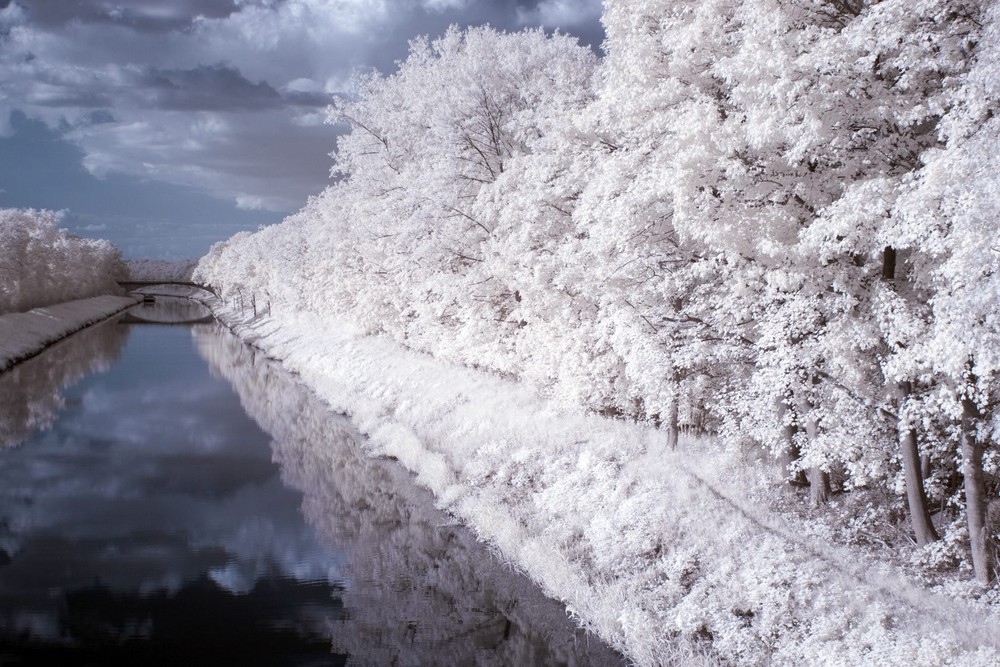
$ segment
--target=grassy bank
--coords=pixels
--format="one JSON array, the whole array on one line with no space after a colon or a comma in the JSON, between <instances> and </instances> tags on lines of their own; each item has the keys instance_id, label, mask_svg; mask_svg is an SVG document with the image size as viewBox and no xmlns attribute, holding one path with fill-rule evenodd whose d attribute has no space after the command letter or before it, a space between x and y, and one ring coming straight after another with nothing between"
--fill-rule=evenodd
<instances>
[{"instance_id":1,"label":"grassy bank","mask_svg":"<svg viewBox=\"0 0 1000 667\"><path fill-rule=\"evenodd\" d=\"M50 345L92 324L105 319L135 304L138 300L133 297L109 296L98 296L34 309L20 313L11 313L0 316L0 371L6 370L15 364L37 354Z\"/></svg>"},{"instance_id":2,"label":"grassy bank","mask_svg":"<svg viewBox=\"0 0 1000 667\"><path fill-rule=\"evenodd\" d=\"M697 460L683 446L671 452L661 431L559 409L517 384L407 350L386 339L360 336L349 327L323 327L314 316L292 313L249 321L217 304L217 313L243 338L283 362L335 410L346 412L369 439L370 453L397 458L454 514L557 599L584 625L640 664L915 665L994 665L1000 661L1000 615L994 590L976 599L928 589L866 549L837 543L800 517L775 514L756 498L768 472L747 461L732 472L734 454L723 447L700 447Z\"/></svg>"}]
</instances>

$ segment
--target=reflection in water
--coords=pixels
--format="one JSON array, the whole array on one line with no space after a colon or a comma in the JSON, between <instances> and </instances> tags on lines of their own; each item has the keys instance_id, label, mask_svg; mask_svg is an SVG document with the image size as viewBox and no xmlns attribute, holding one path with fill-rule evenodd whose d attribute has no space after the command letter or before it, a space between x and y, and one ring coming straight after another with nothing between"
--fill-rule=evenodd
<instances>
[{"instance_id":1,"label":"reflection in water","mask_svg":"<svg viewBox=\"0 0 1000 667\"><path fill-rule=\"evenodd\" d=\"M494 665L622 664L622 658L571 625L560 605L545 598L528 580L501 566L472 535L434 507L430 493L416 486L409 474L394 462L364 457L362 439L346 417L336 415L289 374L232 336L219 334L217 326L194 327L195 342L204 358L236 388L245 410L274 438L272 446L286 483L304 491L303 512L330 547L347 551L342 598L346 616L331 624L335 652L350 654L349 665Z\"/></svg>"},{"instance_id":2,"label":"reflection in water","mask_svg":"<svg viewBox=\"0 0 1000 667\"><path fill-rule=\"evenodd\" d=\"M62 390L85 376L108 369L118 357L127 337L127 330L115 326L113 322L105 322L82 331L46 350L44 355L27 360L0 374L0 448L18 445L36 431L51 427L58 411L62 409L65 401Z\"/></svg>"},{"instance_id":3,"label":"reflection in water","mask_svg":"<svg viewBox=\"0 0 1000 667\"><path fill-rule=\"evenodd\" d=\"M332 664L510 665L619 664L621 658L570 625L561 606L545 598L527 580L503 569L467 531L433 508L433 498L395 463L365 458L362 439L346 418L335 415L286 373L220 327L121 326L112 323L84 331L0 377L0 430L8 447L0 448L0 664ZM159 301L174 315L186 313Z\"/></svg>"},{"instance_id":4,"label":"reflection in water","mask_svg":"<svg viewBox=\"0 0 1000 667\"><path fill-rule=\"evenodd\" d=\"M53 349L36 358L44 368L29 376L57 377L66 359L109 359L96 350L121 348L122 336L129 335L118 362L104 374L88 376L65 390L59 413L48 417L50 428L32 433L20 446L0 449L0 664L342 664L344 658L331 654L328 627L344 614L337 594L341 556L320 544L300 513L301 494L286 487L272 461L268 438L245 414L229 384L213 376L193 348L190 328L154 326L125 327L113 324L90 331L107 339L99 345L76 335L63 344L85 348L71 353ZM0 374L0 393L16 398L28 384L20 375ZM26 431L32 420L22 418L6 431Z\"/></svg>"},{"instance_id":5,"label":"reflection in water","mask_svg":"<svg viewBox=\"0 0 1000 667\"><path fill-rule=\"evenodd\" d=\"M140 323L181 324L205 321L211 321L213 316L210 309L199 301L187 298L165 295L156 295L153 303L144 303L132 308L121 318L121 322L127 324Z\"/></svg>"}]
</instances>

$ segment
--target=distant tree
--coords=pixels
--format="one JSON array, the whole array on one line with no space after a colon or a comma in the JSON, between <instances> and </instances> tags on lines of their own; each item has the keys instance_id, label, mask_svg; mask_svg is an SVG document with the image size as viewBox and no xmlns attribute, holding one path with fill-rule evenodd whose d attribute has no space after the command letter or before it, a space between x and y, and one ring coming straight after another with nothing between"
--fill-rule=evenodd
<instances>
[{"instance_id":1,"label":"distant tree","mask_svg":"<svg viewBox=\"0 0 1000 667\"><path fill-rule=\"evenodd\" d=\"M59 302L103 294L113 294L121 292L115 281L128 273L119 251L109 241L78 238L58 227L59 219L55 212L0 208L0 313L22 311Z\"/></svg>"}]
</instances>

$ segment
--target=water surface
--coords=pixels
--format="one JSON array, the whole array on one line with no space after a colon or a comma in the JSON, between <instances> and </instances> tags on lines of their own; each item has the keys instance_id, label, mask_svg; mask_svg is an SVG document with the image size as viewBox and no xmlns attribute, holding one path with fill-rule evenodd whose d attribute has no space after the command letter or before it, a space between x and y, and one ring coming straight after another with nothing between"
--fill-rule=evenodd
<instances>
[{"instance_id":1,"label":"water surface","mask_svg":"<svg viewBox=\"0 0 1000 667\"><path fill-rule=\"evenodd\" d=\"M148 664L415 665L498 665L619 664L622 659L571 625L562 607L496 561L465 529L434 508L433 499L398 464L364 456L364 440L347 418L333 413L287 373L216 324L173 326L135 322L197 319L183 306L159 298L155 306L137 306L129 316L93 327L0 376L0 664Z\"/></svg>"}]
</instances>

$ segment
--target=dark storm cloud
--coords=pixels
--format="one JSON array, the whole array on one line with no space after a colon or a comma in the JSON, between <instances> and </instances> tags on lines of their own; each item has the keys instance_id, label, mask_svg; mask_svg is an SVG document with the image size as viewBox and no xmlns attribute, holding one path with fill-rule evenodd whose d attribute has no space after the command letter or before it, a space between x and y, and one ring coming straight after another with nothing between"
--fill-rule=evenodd
<instances>
[{"instance_id":1,"label":"dark storm cloud","mask_svg":"<svg viewBox=\"0 0 1000 667\"><path fill-rule=\"evenodd\" d=\"M118 0L113 3L103 0L16 0L16 4L24 8L32 24L52 28L75 22L118 25L142 32L162 32L183 29L191 25L196 17L221 18L228 16L238 8L232 0Z\"/></svg>"},{"instance_id":2,"label":"dark storm cloud","mask_svg":"<svg viewBox=\"0 0 1000 667\"><path fill-rule=\"evenodd\" d=\"M301 107L323 108L330 104L332 98L328 94L298 91L280 92L265 81L252 82L234 67L222 64L199 66L189 69L132 68L116 72L116 81L93 77L83 81L67 81L52 77L38 76L33 84L26 87L23 97L29 104L51 108L106 109L124 105L168 111L227 111L242 112Z\"/></svg>"},{"instance_id":3,"label":"dark storm cloud","mask_svg":"<svg viewBox=\"0 0 1000 667\"><path fill-rule=\"evenodd\" d=\"M31 93L28 98L31 103L39 106L56 108L101 109L112 107L115 99L110 95L100 91L83 89L79 90L67 89L52 91L39 91Z\"/></svg>"},{"instance_id":4,"label":"dark storm cloud","mask_svg":"<svg viewBox=\"0 0 1000 667\"><path fill-rule=\"evenodd\" d=\"M148 104L156 108L174 111L217 110L243 110L248 111L278 108L284 104L282 97L272 86L262 81L254 83L245 78L237 69L223 65L214 65L185 70L172 70L152 69L142 77L140 84L153 93Z\"/></svg>"},{"instance_id":5,"label":"dark storm cloud","mask_svg":"<svg viewBox=\"0 0 1000 667\"><path fill-rule=\"evenodd\" d=\"M282 94L265 81L252 82L234 67L219 64L200 66L190 69L133 68L117 71L113 81L95 76L82 81L60 79L55 77L39 76L22 90L23 100L29 104L47 108L86 109L107 109L124 106L171 111L227 111L242 112L267 110L285 107L324 107L332 101L330 95L293 91Z\"/></svg>"},{"instance_id":6,"label":"dark storm cloud","mask_svg":"<svg viewBox=\"0 0 1000 667\"><path fill-rule=\"evenodd\" d=\"M253 111L286 107L327 107L331 102L331 96L326 94L292 91L281 93L265 81L251 82L238 70L228 65L219 64L212 66L201 66L187 70L173 70L151 69L135 84L150 90L153 94L148 104L158 109L178 111L209 110Z\"/></svg>"}]
</instances>

